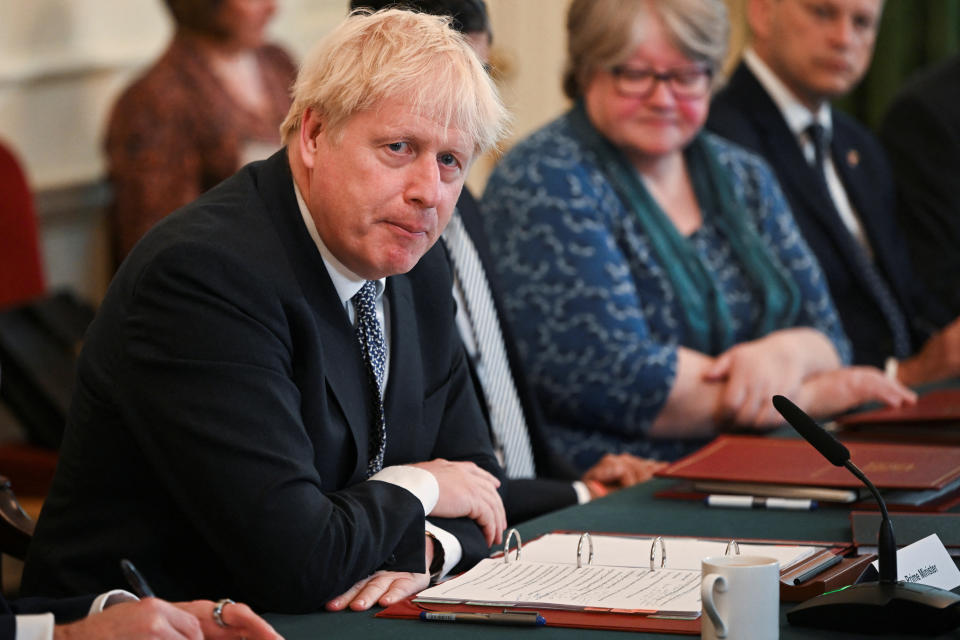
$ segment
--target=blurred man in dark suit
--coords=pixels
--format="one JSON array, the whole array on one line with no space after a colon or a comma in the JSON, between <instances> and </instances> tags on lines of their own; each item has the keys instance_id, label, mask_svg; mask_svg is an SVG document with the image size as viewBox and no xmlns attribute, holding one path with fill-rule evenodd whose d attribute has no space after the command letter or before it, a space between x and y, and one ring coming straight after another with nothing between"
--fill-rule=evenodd
<instances>
[{"instance_id":1,"label":"blurred man in dark suit","mask_svg":"<svg viewBox=\"0 0 960 640\"><path fill-rule=\"evenodd\" d=\"M869 67L883 4L882 0L749 0L747 14L752 36L751 46L724 89L714 98L707 127L763 156L773 167L806 240L820 261L847 334L853 345L855 363L885 367L888 374L909 386L960 375L960 325L935 296L929 295L914 273L894 215L894 188L889 166L879 141L861 125L831 107L830 101L851 91Z\"/></svg>"},{"instance_id":2,"label":"blurred man in dark suit","mask_svg":"<svg viewBox=\"0 0 960 640\"><path fill-rule=\"evenodd\" d=\"M888 111L882 125L880 136L891 162L897 187L897 218L906 238L917 274L931 292L947 305L951 314L960 315L960 191L960 75L960 55L955 55L948 60L918 74L899 91Z\"/></svg>"}]
</instances>

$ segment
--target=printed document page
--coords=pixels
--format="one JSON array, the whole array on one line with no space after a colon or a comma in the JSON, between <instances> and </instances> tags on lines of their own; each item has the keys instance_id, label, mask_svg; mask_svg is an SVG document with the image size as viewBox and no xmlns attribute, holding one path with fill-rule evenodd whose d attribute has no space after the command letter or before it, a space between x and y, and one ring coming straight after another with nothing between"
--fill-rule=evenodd
<instances>
[{"instance_id":1,"label":"printed document page","mask_svg":"<svg viewBox=\"0 0 960 640\"><path fill-rule=\"evenodd\" d=\"M502 558L482 560L477 566L458 577L421 592L415 601L451 602L580 609L593 608L637 612L697 616L700 611L700 570L666 569L651 570L638 568L590 565L579 568L575 565L521 561L504 562Z\"/></svg>"},{"instance_id":2,"label":"printed document page","mask_svg":"<svg viewBox=\"0 0 960 640\"><path fill-rule=\"evenodd\" d=\"M592 535L594 554L593 565L649 568L651 547L654 538L630 536ZM724 556L728 542L693 538L664 536L663 545L666 552L665 568L701 571L701 559L708 557ZM582 535L577 533L569 534L554 533L545 535L524 545L521 552L521 561L559 563L576 565L578 544ZM779 562L781 570L810 556L824 548L815 546L738 543L740 554L772 557ZM588 563L589 545L585 539L582 545L582 564ZM661 550L658 543L655 556L656 566L660 566Z\"/></svg>"}]
</instances>

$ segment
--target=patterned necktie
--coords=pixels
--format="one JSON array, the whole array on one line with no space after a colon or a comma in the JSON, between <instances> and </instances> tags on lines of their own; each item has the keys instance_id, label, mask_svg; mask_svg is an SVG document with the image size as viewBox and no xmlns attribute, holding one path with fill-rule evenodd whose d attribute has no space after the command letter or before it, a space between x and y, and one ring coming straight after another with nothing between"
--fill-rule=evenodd
<instances>
[{"instance_id":1,"label":"patterned necktie","mask_svg":"<svg viewBox=\"0 0 960 640\"><path fill-rule=\"evenodd\" d=\"M382 469L386 442L386 424L382 393L382 389L386 359L386 354L383 334L376 313L376 282L367 280L358 293L351 298L356 314L356 334L360 344L368 376L372 397L372 406L374 419L370 426L370 430L367 473L368 478Z\"/></svg>"},{"instance_id":2,"label":"patterned necktie","mask_svg":"<svg viewBox=\"0 0 960 640\"><path fill-rule=\"evenodd\" d=\"M479 255L464 226L459 214L455 212L443 235L453 262L457 282L463 296L477 351L477 370L487 405L493 434L503 452L506 475L511 478L532 478L535 474L534 462L528 429L509 364L498 317L485 273Z\"/></svg>"},{"instance_id":3,"label":"patterned necktie","mask_svg":"<svg viewBox=\"0 0 960 640\"><path fill-rule=\"evenodd\" d=\"M880 274L876 266L859 243L852 241L849 250L865 280L887 323L892 335L894 355L899 359L907 358L912 351L907 321L889 286ZM825 158L829 145L824 127L814 121L805 131L813 144L815 154L814 167L827 194L832 197L826 178Z\"/></svg>"}]
</instances>

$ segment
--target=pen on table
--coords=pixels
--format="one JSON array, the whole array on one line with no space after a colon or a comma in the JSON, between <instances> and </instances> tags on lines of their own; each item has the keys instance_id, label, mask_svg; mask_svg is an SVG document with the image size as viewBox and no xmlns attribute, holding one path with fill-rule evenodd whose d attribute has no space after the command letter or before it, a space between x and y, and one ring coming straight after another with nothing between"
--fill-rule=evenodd
<instances>
[{"instance_id":1,"label":"pen on table","mask_svg":"<svg viewBox=\"0 0 960 640\"><path fill-rule=\"evenodd\" d=\"M546 619L535 612L517 612L491 613L469 612L430 612L422 611L419 616L421 620L428 621L451 622L463 622L500 625L541 626L546 625Z\"/></svg>"},{"instance_id":2,"label":"pen on table","mask_svg":"<svg viewBox=\"0 0 960 640\"><path fill-rule=\"evenodd\" d=\"M812 567L793 579L793 584L796 585L800 584L818 575L827 569L841 562L842 558L838 555L832 555L829 557Z\"/></svg>"},{"instance_id":3,"label":"pen on table","mask_svg":"<svg viewBox=\"0 0 960 640\"><path fill-rule=\"evenodd\" d=\"M711 507L766 509L795 510L809 511L817 508L817 501L808 499L786 498L740 495L711 494L705 500L706 504Z\"/></svg>"},{"instance_id":4,"label":"pen on table","mask_svg":"<svg viewBox=\"0 0 960 640\"><path fill-rule=\"evenodd\" d=\"M141 598L155 597L154 592L144 578L131 562L125 558L120 561L121 568L128 583L136 595Z\"/></svg>"}]
</instances>

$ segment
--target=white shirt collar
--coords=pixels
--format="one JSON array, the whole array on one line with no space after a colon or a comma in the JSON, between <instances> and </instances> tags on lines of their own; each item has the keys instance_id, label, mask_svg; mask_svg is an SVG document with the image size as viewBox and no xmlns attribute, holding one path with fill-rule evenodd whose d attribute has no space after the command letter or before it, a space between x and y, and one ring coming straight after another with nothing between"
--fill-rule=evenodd
<instances>
[{"instance_id":1,"label":"white shirt collar","mask_svg":"<svg viewBox=\"0 0 960 640\"><path fill-rule=\"evenodd\" d=\"M813 121L824 127L828 140L832 129L832 118L829 104L825 102L818 110L816 114L811 113L809 109L798 100L792 92L757 54L752 48L748 47L743 53L743 61L771 97L781 112L790 130L799 138L803 136L806 129Z\"/></svg>"},{"instance_id":2,"label":"white shirt collar","mask_svg":"<svg viewBox=\"0 0 960 640\"><path fill-rule=\"evenodd\" d=\"M296 199L302 218L310 236L317 247L342 304L347 305L355 294L360 291L366 280L354 273L340 262L330 251L320 237L314 221L295 181L293 181ZM385 277L376 281L376 296L378 300L385 290Z\"/></svg>"}]
</instances>

